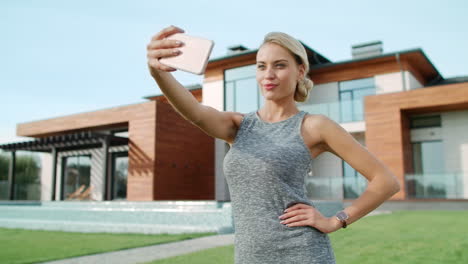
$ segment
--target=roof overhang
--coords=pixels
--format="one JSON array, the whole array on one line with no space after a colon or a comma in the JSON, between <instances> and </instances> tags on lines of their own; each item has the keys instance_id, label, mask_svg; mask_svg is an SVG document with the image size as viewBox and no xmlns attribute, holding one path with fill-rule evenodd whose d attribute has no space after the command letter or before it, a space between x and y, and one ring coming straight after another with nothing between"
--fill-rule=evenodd
<instances>
[{"instance_id":1,"label":"roof overhang","mask_svg":"<svg viewBox=\"0 0 468 264\"><path fill-rule=\"evenodd\" d=\"M3 144L0 145L0 149L7 151L17 151L21 150L26 151L50 152L54 149L62 151L67 150L91 148L96 148L101 146L103 142L108 142L109 146L128 145L128 138L121 137L108 134L103 134L89 131L77 133L46 137L29 141L18 142Z\"/></svg>"}]
</instances>

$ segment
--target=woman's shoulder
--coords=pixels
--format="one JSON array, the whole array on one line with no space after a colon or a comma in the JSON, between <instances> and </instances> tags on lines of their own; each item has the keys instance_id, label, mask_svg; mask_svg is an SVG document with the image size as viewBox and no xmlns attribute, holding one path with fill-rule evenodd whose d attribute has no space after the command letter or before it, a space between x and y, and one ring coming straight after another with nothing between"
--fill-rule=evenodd
<instances>
[{"instance_id":1,"label":"woman's shoulder","mask_svg":"<svg viewBox=\"0 0 468 264\"><path fill-rule=\"evenodd\" d=\"M329 122L331 120L326 115L320 114L313 114L306 112L305 111L304 118L304 123L306 123L310 125L318 125L325 122Z\"/></svg>"},{"instance_id":2,"label":"woman's shoulder","mask_svg":"<svg viewBox=\"0 0 468 264\"><path fill-rule=\"evenodd\" d=\"M306 131L310 131L314 133L320 133L322 128L323 128L328 125L333 124L331 125L336 125L338 124L327 116L322 114L311 114L306 112L305 116L304 117L303 126L305 127Z\"/></svg>"},{"instance_id":3,"label":"woman's shoulder","mask_svg":"<svg viewBox=\"0 0 468 264\"><path fill-rule=\"evenodd\" d=\"M248 113L233 112L233 117L232 115L233 120L237 127L239 127L246 115L248 115Z\"/></svg>"}]
</instances>

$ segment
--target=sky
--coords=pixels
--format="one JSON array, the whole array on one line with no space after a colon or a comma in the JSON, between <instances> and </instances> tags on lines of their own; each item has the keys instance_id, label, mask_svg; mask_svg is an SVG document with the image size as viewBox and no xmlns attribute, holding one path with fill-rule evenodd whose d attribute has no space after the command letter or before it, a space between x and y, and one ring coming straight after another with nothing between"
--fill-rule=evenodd
<instances>
[{"instance_id":1,"label":"sky","mask_svg":"<svg viewBox=\"0 0 468 264\"><path fill-rule=\"evenodd\" d=\"M334 62L351 59L351 45L378 40L383 42L384 53L421 48L444 78L468 75L468 0L403 0L381 1L370 0L360 1L339 0L331 1L279 1L267 0L211 1L109 0L0 0L0 144L30 139L16 136L16 124L139 103L147 101L142 97L161 93L147 69L146 46L154 34L171 24L184 29L187 34L207 38L216 42L210 58L225 56L229 46L241 44L251 49L257 49L265 34L272 31L283 31L295 37ZM202 84L201 76L176 71L175 76L183 85Z\"/></svg>"}]
</instances>

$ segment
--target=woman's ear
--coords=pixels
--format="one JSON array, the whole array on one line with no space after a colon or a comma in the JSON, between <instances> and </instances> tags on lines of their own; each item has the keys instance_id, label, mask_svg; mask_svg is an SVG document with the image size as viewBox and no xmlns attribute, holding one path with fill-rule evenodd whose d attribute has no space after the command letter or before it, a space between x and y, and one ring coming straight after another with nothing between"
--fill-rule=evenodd
<instances>
[{"instance_id":1,"label":"woman's ear","mask_svg":"<svg viewBox=\"0 0 468 264\"><path fill-rule=\"evenodd\" d=\"M303 80L305 77L305 66L304 64L300 64L299 67L299 80Z\"/></svg>"}]
</instances>

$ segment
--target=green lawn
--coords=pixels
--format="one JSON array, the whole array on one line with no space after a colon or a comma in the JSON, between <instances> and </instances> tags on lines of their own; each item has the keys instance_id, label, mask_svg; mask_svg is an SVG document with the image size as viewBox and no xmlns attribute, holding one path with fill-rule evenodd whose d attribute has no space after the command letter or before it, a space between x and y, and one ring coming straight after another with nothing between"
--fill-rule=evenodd
<instances>
[{"instance_id":1,"label":"green lawn","mask_svg":"<svg viewBox=\"0 0 468 264\"><path fill-rule=\"evenodd\" d=\"M338 264L382 264L386 263L411 264L468 263L468 211L401 211L386 215L380 215L363 218L351 225L346 229L342 229L330 235ZM152 262L152 264L180 264L184 263L203 264L233 263L233 246L226 246Z\"/></svg>"},{"instance_id":2,"label":"green lawn","mask_svg":"<svg viewBox=\"0 0 468 264\"><path fill-rule=\"evenodd\" d=\"M33 263L98 253L130 248L145 246L176 241L215 234L214 233L192 234L169 235L165 234L159 235L127 234L91 233L58 232L0 228L0 263Z\"/></svg>"}]
</instances>

